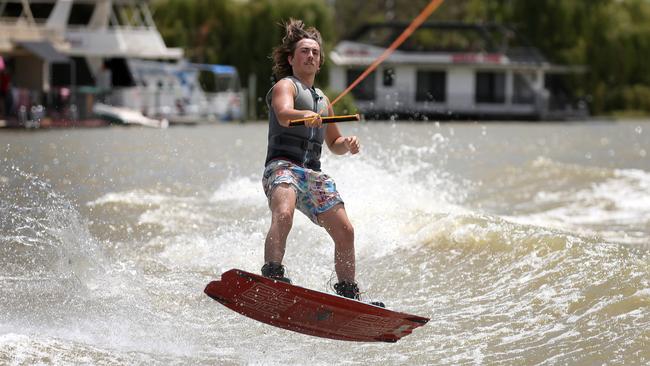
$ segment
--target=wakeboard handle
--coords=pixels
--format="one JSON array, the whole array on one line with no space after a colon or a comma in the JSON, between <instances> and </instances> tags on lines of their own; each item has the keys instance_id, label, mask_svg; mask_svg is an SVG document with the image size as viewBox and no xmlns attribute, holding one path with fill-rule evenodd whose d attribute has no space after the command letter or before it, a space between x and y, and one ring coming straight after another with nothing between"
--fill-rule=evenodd
<instances>
[{"instance_id":1,"label":"wakeboard handle","mask_svg":"<svg viewBox=\"0 0 650 366\"><path fill-rule=\"evenodd\" d=\"M360 121L360 114L355 114L353 115L341 115L337 116L321 117L323 123L351 122L352 121ZM289 121L289 127L300 126L304 126L305 122L310 120L314 117L308 117L310 118L295 119Z\"/></svg>"}]
</instances>

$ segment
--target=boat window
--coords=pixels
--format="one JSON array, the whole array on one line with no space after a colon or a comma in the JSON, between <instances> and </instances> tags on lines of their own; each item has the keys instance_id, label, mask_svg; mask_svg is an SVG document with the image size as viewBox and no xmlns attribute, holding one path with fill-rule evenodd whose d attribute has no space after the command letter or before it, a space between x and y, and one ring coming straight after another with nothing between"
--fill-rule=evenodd
<instances>
[{"instance_id":1,"label":"boat window","mask_svg":"<svg viewBox=\"0 0 650 366\"><path fill-rule=\"evenodd\" d=\"M6 1L0 1L0 17L5 18L17 18L28 14L25 10L24 4L19 1L8 2ZM33 3L27 5L33 17L36 22L43 23L46 21L54 7L54 3Z\"/></svg>"},{"instance_id":2,"label":"boat window","mask_svg":"<svg viewBox=\"0 0 650 366\"><path fill-rule=\"evenodd\" d=\"M239 91L239 87L238 79L236 75L224 74L218 74L211 71L203 70L199 70L199 83L204 91L211 93Z\"/></svg>"},{"instance_id":3,"label":"boat window","mask_svg":"<svg viewBox=\"0 0 650 366\"><path fill-rule=\"evenodd\" d=\"M513 82L513 103L518 104L532 104L535 99L535 94L533 86L535 81L535 74L531 72L515 72Z\"/></svg>"},{"instance_id":4,"label":"boat window","mask_svg":"<svg viewBox=\"0 0 650 366\"><path fill-rule=\"evenodd\" d=\"M121 58L113 58L105 60L106 66L110 69L112 78L111 85L118 87L130 87L135 86L135 83L125 59Z\"/></svg>"},{"instance_id":5,"label":"boat window","mask_svg":"<svg viewBox=\"0 0 650 366\"><path fill-rule=\"evenodd\" d=\"M477 72L476 76L475 99L477 103L505 103L505 72L495 72L487 71L485 72Z\"/></svg>"},{"instance_id":6,"label":"boat window","mask_svg":"<svg viewBox=\"0 0 650 366\"><path fill-rule=\"evenodd\" d=\"M420 70L417 71L416 90L416 101L421 102L446 102L446 72L442 71Z\"/></svg>"},{"instance_id":7,"label":"boat window","mask_svg":"<svg viewBox=\"0 0 650 366\"><path fill-rule=\"evenodd\" d=\"M392 87L394 83L395 73L395 72L393 68L385 68L383 72L383 86L388 87Z\"/></svg>"},{"instance_id":8,"label":"boat window","mask_svg":"<svg viewBox=\"0 0 650 366\"><path fill-rule=\"evenodd\" d=\"M375 77L376 73L372 72L352 90L352 94L357 100L368 101L375 100ZM363 73L364 69L358 68L352 69L347 69L347 85L350 85L352 83Z\"/></svg>"},{"instance_id":9,"label":"boat window","mask_svg":"<svg viewBox=\"0 0 650 366\"><path fill-rule=\"evenodd\" d=\"M567 79L567 75L554 73L544 74L544 87L549 93L549 109L554 110L566 108L567 105L570 105L575 98L572 93Z\"/></svg>"},{"instance_id":10,"label":"boat window","mask_svg":"<svg viewBox=\"0 0 650 366\"><path fill-rule=\"evenodd\" d=\"M53 9L54 5L53 3L32 3L30 7L35 20L38 22L44 22L49 18L50 14Z\"/></svg>"},{"instance_id":11,"label":"boat window","mask_svg":"<svg viewBox=\"0 0 650 366\"><path fill-rule=\"evenodd\" d=\"M2 5L4 5L4 9L0 15L4 18L15 18L20 17L23 13L23 5L19 3L6 3ZM0 7L1 9L1 4Z\"/></svg>"},{"instance_id":12,"label":"boat window","mask_svg":"<svg viewBox=\"0 0 650 366\"><path fill-rule=\"evenodd\" d=\"M95 81L90 70L86 60L84 57L73 57L74 67L69 64L55 63L51 65L51 84L54 86L70 86L73 82L77 86L91 86L95 85ZM71 78L71 74L74 70L75 75L74 79Z\"/></svg>"},{"instance_id":13,"label":"boat window","mask_svg":"<svg viewBox=\"0 0 650 366\"><path fill-rule=\"evenodd\" d=\"M94 4L80 3L73 3L68 20L68 25L84 25L84 26L88 24L91 18L94 8Z\"/></svg>"}]
</instances>

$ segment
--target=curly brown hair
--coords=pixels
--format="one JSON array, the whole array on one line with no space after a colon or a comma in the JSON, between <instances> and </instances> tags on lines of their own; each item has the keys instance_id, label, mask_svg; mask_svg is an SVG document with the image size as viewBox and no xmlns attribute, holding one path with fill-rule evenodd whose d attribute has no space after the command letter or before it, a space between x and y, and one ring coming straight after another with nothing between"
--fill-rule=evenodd
<instances>
[{"instance_id":1,"label":"curly brown hair","mask_svg":"<svg viewBox=\"0 0 650 366\"><path fill-rule=\"evenodd\" d=\"M293 55L297 44L300 40L307 38L316 41L320 47L320 67L324 62L324 57L321 34L316 28L312 27L305 28L303 21L290 18L288 22L281 24L285 29L285 35L282 40L282 44L274 48L272 53L273 67L273 74L277 81L293 74L292 68L288 61L288 56Z\"/></svg>"}]
</instances>

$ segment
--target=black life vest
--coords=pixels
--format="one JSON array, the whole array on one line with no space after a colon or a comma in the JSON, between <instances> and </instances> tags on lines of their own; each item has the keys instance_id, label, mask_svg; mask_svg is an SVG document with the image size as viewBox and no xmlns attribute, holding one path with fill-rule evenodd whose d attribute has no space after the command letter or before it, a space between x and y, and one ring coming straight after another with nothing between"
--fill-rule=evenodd
<instances>
[{"instance_id":1,"label":"black life vest","mask_svg":"<svg viewBox=\"0 0 650 366\"><path fill-rule=\"evenodd\" d=\"M319 128L309 128L304 126L286 127L280 125L271 104L272 92L272 87L266 95L266 101L269 108L269 126L267 154L265 164L277 159L285 159L304 167L315 170L320 172L320 159L326 126ZM294 108L298 110L311 110L317 113L322 112L322 116L328 116L325 94L319 89L306 87L298 78L291 76L286 78L292 81L296 89L296 96L294 100Z\"/></svg>"}]
</instances>

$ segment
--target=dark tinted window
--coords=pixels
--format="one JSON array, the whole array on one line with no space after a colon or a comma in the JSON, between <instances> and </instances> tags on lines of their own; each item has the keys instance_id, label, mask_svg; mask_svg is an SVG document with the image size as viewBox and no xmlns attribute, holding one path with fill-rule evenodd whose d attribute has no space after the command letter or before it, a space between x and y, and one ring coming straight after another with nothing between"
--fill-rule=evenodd
<instances>
[{"instance_id":1,"label":"dark tinted window","mask_svg":"<svg viewBox=\"0 0 650 366\"><path fill-rule=\"evenodd\" d=\"M129 69L126 63L125 59L119 58L113 58L105 61L105 65L110 69L112 78L111 83L112 86L130 87L135 85L135 82L132 77Z\"/></svg>"},{"instance_id":2,"label":"dark tinted window","mask_svg":"<svg viewBox=\"0 0 650 366\"><path fill-rule=\"evenodd\" d=\"M94 4L74 3L71 9L70 14L68 21L68 25L87 25L89 22L93 12L94 8Z\"/></svg>"},{"instance_id":3,"label":"dark tinted window","mask_svg":"<svg viewBox=\"0 0 650 366\"><path fill-rule=\"evenodd\" d=\"M535 99L535 93L533 89L534 75L517 72L514 73L513 86L513 103L518 104L532 104Z\"/></svg>"},{"instance_id":4,"label":"dark tinted window","mask_svg":"<svg viewBox=\"0 0 650 366\"><path fill-rule=\"evenodd\" d=\"M505 73L501 72L478 72L476 75L475 99L477 103L505 103Z\"/></svg>"},{"instance_id":5,"label":"dark tinted window","mask_svg":"<svg viewBox=\"0 0 650 366\"><path fill-rule=\"evenodd\" d=\"M416 90L416 101L442 102L446 102L446 73L443 71L417 71Z\"/></svg>"},{"instance_id":6,"label":"dark tinted window","mask_svg":"<svg viewBox=\"0 0 650 366\"><path fill-rule=\"evenodd\" d=\"M81 57L74 57L73 59L75 63L73 68L69 63L55 63L51 65L52 74L51 77L52 86L69 86L73 81L70 76L71 72L75 71L75 78L74 82L76 86L92 86L96 84L85 58Z\"/></svg>"},{"instance_id":7,"label":"dark tinted window","mask_svg":"<svg viewBox=\"0 0 650 366\"><path fill-rule=\"evenodd\" d=\"M358 100L368 101L369 100L375 100L375 74L374 72L370 74L353 89L352 88L352 93L354 97ZM355 81L363 72L363 69L347 69L347 85L349 85Z\"/></svg>"},{"instance_id":8,"label":"dark tinted window","mask_svg":"<svg viewBox=\"0 0 650 366\"><path fill-rule=\"evenodd\" d=\"M383 86L390 87L394 85L395 72L393 68L385 68L383 72Z\"/></svg>"},{"instance_id":9,"label":"dark tinted window","mask_svg":"<svg viewBox=\"0 0 650 366\"><path fill-rule=\"evenodd\" d=\"M33 15L36 20L41 20L46 21L49 16L54 6L53 2L52 4L46 3L32 3L30 6Z\"/></svg>"}]
</instances>

